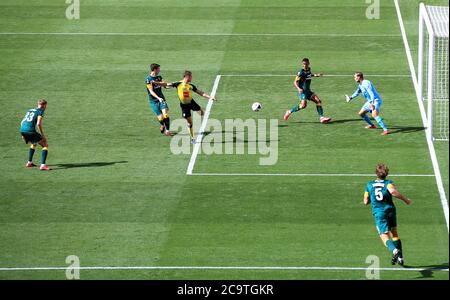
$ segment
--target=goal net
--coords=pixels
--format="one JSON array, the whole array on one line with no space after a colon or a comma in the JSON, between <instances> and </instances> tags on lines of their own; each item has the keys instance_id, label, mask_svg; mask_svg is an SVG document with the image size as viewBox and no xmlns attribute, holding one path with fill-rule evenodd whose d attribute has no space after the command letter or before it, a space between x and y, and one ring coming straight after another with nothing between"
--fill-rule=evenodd
<instances>
[{"instance_id":1,"label":"goal net","mask_svg":"<svg viewBox=\"0 0 450 300\"><path fill-rule=\"evenodd\" d=\"M420 3L419 36L418 78L419 93L427 110L427 129L428 137L434 140L448 141L449 137L449 36L449 6L430 6Z\"/></svg>"}]
</instances>

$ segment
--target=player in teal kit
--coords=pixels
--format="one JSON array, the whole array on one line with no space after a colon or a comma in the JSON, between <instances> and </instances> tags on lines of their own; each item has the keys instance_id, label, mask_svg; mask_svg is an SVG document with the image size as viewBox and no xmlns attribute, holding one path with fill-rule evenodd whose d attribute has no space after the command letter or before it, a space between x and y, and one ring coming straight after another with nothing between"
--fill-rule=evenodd
<instances>
[{"instance_id":1,"label":"player in teal kit","mask_svg":"<svg viewBox=\"0 0 450 300\"><path fill-rule=\"evenodd\" d=\"M168 114L169 110L168 106L165 99L164 95L161 90L162 86L165 86L164 82L159 74L160 70L160 65L154 63L150 65L150 69L151 73L147 76L146 81L146 86L150 107L157 117L160 124L160 132L168 136L171 136L170 129L170 119Z\"/></svg>"},{"instance_id":2,"label":"player in teal kit","mask_svg":"<svg viewBox=\"0 0 450 300\"><path fill-rule=\"evenodd\" d=\"M375 171L377 179L367 183L363 201L365 205L371 204L373 215L375 219L376 227L382 241L392 254L392 264L398 263L400 265L404 264L401 241L398 235L397 229L396 208L392 200L392 196L400 199L408 205L411 204L411 200L407 198L397 191L394 186L392 181L385 178L388 176L389 170L385 164L378 164Z\"/></svg>"},{"instance_id":3,"label":"player in teal kit","mask_svg":"<svg viewBox=\"0 0 450 300\"><path fill-rule=\"evenodd\" d=\"M47 105L47 101L43 99L38 101L38 108L29 109L26 113L21 123L20 131L22 138L26 144L31 143L31 146L29 150L28 161L25 167L30 168L36 166L32 161L35 150L38 144L43 147L41 157L41 163L40 170L46 171L50 170L46 163L48 152L48 146L46 138L44 134L42 126L42 122L45 110ZM39 129L40 133L36 132L36 127L40 128Z\"/></svg>"},{"instance_id":4,"label":"player in teal kit","mask_svg":"<svg viewBox=\"0 0 450 300\"><path fill-rule=\"evenodd\" d=\"M289 110L287 110L284 116L284 120L288 120L292 113L297 112L307 107L307 99L315 103L317 111L319 115L319 119L320 123L327 123L331 121L332 118L324 117L322 103L320 99L310 88L312 77L320 77L323 75L320 73L315 74L311 72L310 63L308 58L304 58L302 61L302 69L298 72L294 81L294 85L297 90L300 103Z\"/></svg>"},{"instance_id":5,"label":"player in teal kit","mask_svg":"<svg viewBox=\"0 0 450 300\"><path fill-rule=\"evenodd\" d=\"M357 97L362 93L367 100L368 101L364 104L359 113L360 117L369 124L365 127L368 129L375 129L376 127L371 121L367 114L368 113L372 113L372 116L383 129L382 135L388 135L390 132L385 124L383 120L379 115L381 106L382 104L382 100L371 81L364 79L364 76L362 72L356 72L354 75L354 79L358 84L358 88L351 96L345 95L347 103L348 102Z\"/></svg>"}]
</instances>

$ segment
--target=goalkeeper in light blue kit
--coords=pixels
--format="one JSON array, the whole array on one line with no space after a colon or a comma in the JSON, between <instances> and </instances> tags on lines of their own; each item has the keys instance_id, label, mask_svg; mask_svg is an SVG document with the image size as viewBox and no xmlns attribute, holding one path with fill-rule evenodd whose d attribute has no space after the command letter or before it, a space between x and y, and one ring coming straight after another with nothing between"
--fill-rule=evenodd
<instances>
[{"instance_id":1,"label":"goalkeeper in light blue kit","mask_svg":"<svg viewBox=\"0 0 450 300\"><path fill-rule=\"evenodd\" d=\"M362 93L367 100L367 101L361 109L359 113L362 119L369 124L365 127L368 129L375 129L376 127L372 122L367 114L369 111L377 122L383 130L382 135L388 135L390 132L387 127L384 123L382 118L379 116L380 110L382 104L382 100L376 90L371 81L364 79L364 76L362 72L356 72L354 75L354 79L358 84L358 88L351 96L345 95L347 103L348 102L357 97Z\"/></svg>"}]
</instances>

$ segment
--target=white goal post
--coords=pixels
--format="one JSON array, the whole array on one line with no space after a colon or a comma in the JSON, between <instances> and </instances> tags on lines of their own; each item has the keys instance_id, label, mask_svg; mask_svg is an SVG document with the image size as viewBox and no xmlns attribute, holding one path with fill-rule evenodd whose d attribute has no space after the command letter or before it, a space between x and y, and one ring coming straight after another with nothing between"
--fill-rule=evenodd
<instances>
[{"instance_id":1,"label":"white goal post","mask_svg":"<svg viewBox=\"0 0 450 300\"><path fill-rule=\"evenodd\" d=\"M421 3L419 14L419 36L418 59L418 94L421 98L420 100L426 102L427 112L427 138L437 141L449 141L449 53L448 49L449 45L449 6L429 6Z\"/></svg>"}]
</instances>

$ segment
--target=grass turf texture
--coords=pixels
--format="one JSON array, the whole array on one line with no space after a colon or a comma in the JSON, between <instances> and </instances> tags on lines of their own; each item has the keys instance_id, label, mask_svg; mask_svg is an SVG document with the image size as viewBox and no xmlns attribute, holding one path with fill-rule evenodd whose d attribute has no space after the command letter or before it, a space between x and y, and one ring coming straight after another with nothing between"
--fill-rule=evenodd
<instances>
[{"instance_id":1,"label":"grass turf texture","mask_svg":"<svg viewBox=\"0 0 450 300\"><path fill-rule=\"evenodd\" d=\"M308 24L307 33L390 35L359 38L344 36L90 36L0 35L0 98L3 104L0 187L0 267L65 266L66 255L79 255L82 266L317 266L365 267L367 255L379 255L382 267L390 267L389 256L376 234L370 208L361 204L365 183L371 178L357 177L218 177L185 175L190 155L171 155L168 138L161 135L145 96L144 82L149 62L160 62L164 78L177 81L185 68L192 69L197 87L209 92L217 74L295 74L300 57L309 56L314 72L346 75L360 69L368 74L409 74L393 1L381 1L381 20L365 19L365 3L352 1L311 1L300 6L297 1L222 1L221 5L207 1L196 1L192 4L169 1L82 1L80 21L66 21L64 1L9 1L0 3L0 32L97 32L300 33L304 21ZM368 132L356 114L364 102L359 98L347 105L342 96L356 88L352 77L327 77L315 79L312 86L324 101L325 114L336 121L327 125L318 124L314 105L292 116L287 123L280 121L283 113L298 101L292 86L293 77L267 77L222 77L210 118L279 118L279 159L275 166L259 166L257 155L199 155L193 173L371 173L379 160L389 163L392 173L429 174L433 172L411 79L407 77L370 77L384 99L382 115L395 134L383 138L378 130ZM398 188L415 202L409 208L398 201L399 232L404 244L406 263L412 267L448 267L448 235L434 177L393 177ZM117 270L113 271L81 270L81 279L365 279L365 271L307 270L288 271L196 270ZM18 125L24 113L40 96L50 100L43 126L50 143L48 163L55 170L45 173L23 168L27 152L18 135ZM65 279L65 272L60 271L0 271L1 279ZM400 1L411 45L415 51L418 1ZM381 271L381 279L448 278L448 272ZM439 143L437 148L448 196L448 143ZM173 91L166 91L172 119L180 118L180 110ZM261 101L264 110L256 114L249 109L253 101ZM198 101L204 108L207 102L198 97Z\"/></svg>"}]
</instances>

